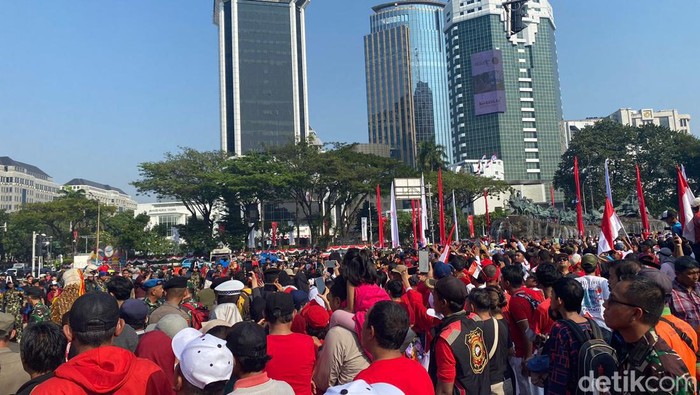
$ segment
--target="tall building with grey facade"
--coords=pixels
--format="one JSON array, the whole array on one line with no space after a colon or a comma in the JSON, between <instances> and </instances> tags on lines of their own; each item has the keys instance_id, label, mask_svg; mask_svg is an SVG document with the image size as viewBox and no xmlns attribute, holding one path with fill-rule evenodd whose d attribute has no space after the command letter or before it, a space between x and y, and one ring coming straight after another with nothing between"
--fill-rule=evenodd
<instances>
[{"instance_id":1,"label":"tall building with grey facade","mask_svg":"<svg viewBox=\"0 0 700 395\"><path fill-rule=\"evenodd\" d=\"M309 129L306 68L305 27L305 9L311 0L214 0L214 22L219 28L221 137L221 149L235 155L242 155L252 150L258 150L265 146L282 145L292 142L305 141Z\"/></svg>"},{"instance_id":2,"label":"tall building with grey facade","mask_svg":"<svg viewBox=\"0 0 700 395\"><path fill-rule=\"evenodd\" d=\"M370 18L370 34L365 37L365 55L369 140L370 144L382 144L391 146L392 156L410 165L415 165L418 144L423 141L433 142L444 147L448 155L447 162L452 163L452 142L449 117L446 56L442 13L445 6L443 2L431 0L416 1L397 1L373 7L374 14Z\"/></svg>"},{"instance_id":3,"label":"tall building with grey facade","mask_svg":"<svg viewBox=\"0 0 700 395\"><path fill-rule=\"evenodd\" d=\"M17 161L7 156L0 156L0 210L11 212L21 210L26 204L49 202L58 196L60 188L47 173L33 165Z\"/></svg>"},{"instance_id":4,"label":"tall building with grey facade","mask_svg":"<svg viewBox=\"0 0 700 395\"><path fill-rule=\"evenodd\" d=\"M513 184L531 185L538 195L550 184L558 165L561 153L560 136L560 124L562 113L553 10L548 0L531 0L527 3L524 21L526 28L518 33L510 35L509 16L502 0L451 0L445 8L445 35L448 57L449 94L454 156L455 162L495 155L504 162L505 180ZM533 196L536 201L541 201L540 196Z\"/></svg>"}]
</instances>

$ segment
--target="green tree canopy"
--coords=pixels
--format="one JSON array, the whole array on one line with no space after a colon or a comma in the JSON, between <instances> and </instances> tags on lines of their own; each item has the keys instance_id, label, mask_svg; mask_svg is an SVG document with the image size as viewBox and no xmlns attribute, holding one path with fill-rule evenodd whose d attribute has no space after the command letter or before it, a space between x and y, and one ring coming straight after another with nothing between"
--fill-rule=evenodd
<instances>
[{"instance_id":1,"label":"green tree canopy","mask_svg":"<svg viewBox=\"0 0 700 395\"><path fill-rule=\"evenodd\" d=\"M585 128L574 135L568 149L563 156L554 179L555 187L565 192L567 202L575 199L576 192L574 180L574 157L578 157L579 161L581 187L587 203L591 208L591 195L596 209L603 206L605 197L604 163L608 160L613 199L616 204L631 195L636 195L636 178L635 165L639 165L647 206L652 214L657 214L667 208L677 206L676 181L676 165L685 164L689 178L697 178L700 172L698 158L700 147L700 140L688 134L653 125L646 125L639 127L626 126L609 120L603 120L590 127Z\"/></svg>"}]
</instances>

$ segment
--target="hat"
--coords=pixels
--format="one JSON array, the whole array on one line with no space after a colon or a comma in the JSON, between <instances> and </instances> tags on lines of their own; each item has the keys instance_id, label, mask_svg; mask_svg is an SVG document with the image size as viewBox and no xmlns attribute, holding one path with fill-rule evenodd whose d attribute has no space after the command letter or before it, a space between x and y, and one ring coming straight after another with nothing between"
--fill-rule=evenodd
<instances>
[{"instance_id":1,"label":"hat","mask_svg":"<svg viewBox=\"0 0 700 395\"><path fill-rule=\"evenodd\" d=\"M390 272L395 273L401 274L404 272L408 269L406 265L398 265Z\"/></svg>"},{"instance_id":2,"label":"hat","mask_svg":"<svg viewBox=\"0 0 700 395\"><path fill-rule=\"evenodd\" d=\"M436 261L433 267L433 272L434 278L438 279L438 280L444 277L450 276L451 275L453 271L453 267L450 265L440 261Z\"/></svg>"},{"instance_id":3,"label":"hat","mask_svg":"<svg viewBox=\"0 0 700 395\"><path fill-rule=\"evenodd\" d=\"M320 306L313 304L306 309L304 315L308 326L315 329L319 329L326 328L329 324L330 320L330 316L327 310Z\"/></svg>"},{"instance_id":4,"label":"hat","mask_svg":"<svg viewBox=\"0 0 700 395\"><path fill-rule=\"evenodd\" d=\"M290 268L286 268L285 270L284 268L284 272L288 275L291 276L295 276L295 275L294 271Z\"/></svg>"},{"instance_id":5,"label":"hat","mask_svg":"<svg viewBox=\"0 0 700 395\"><path fill-rule=\"evenodd\" d=\"M91 292L81 296L75 300L69 313L69 324L72 331L79 332L91 332L104 331L116 327L120 314L119 307L115 298L106 293L100 292Z\"/></svg>"},{"instance_id":6,"label":"hat","mask_svg":"<svg viewBox=\"0 0 700 395\"><path fill-rule=\"evenodd\" d=\"M0 313L0 336L9 336L15 326L15 320L13 315L5 313Z\"/></svg>"},{"instance_id":7,"label":"hat","mask_svg":"<svg viewBox=\"0 0 700 395\"><path fill-rule=\"evenodd\" d=\"M581 255L577 254L573 254L569 259L569 260L572 265L576 265L582 261L582 259Z\"/></svg>"},{"instance_id":8,"label":"hat","mask_svg":"<svg viewBox=\"0 0 700 395\"><path fill-rule=\"evenodd\" d=\"M405 395L405 393L393 385L386 383L379 383L369 384L363 380L357 380L344 385L335 386L328 389L325 393L325 395L376 395Z\"/></svg>"},{"instance_id":9,"label":"hat","mask_svg":"<svg viewBox=\"0 0 700 395\"><path fill-rule=\"evenodd\" d=\"M37 287L29 287L25 289L25 295L29 297L35 299L41 299L43 296L43 291L41 288Z\"/></svg>"},{"instance_id":10,"label":"hat","mask_svg":"<svg viewBox=\"0 0 700 395\"><path fill-rule=\"evenodd\" d=\"M235 357L239 357L262 358L267 356L267 339L265 329L259 325L251 321L243 321L233 325L233 326L227 337L227 345Z\"/></svg>"},{"instance_id":11,"label":"hat","mask_svg":"<svg viewBox=\"0 0 700 395\"><path fill-rule=\"evenodd\" d=\"M179 368L186 380L191 384L200 389L204 389L208 385L215 382L230 380L233 369L234 360L231 352L226 346L225 341L210 335L201 335L199 331L189 328L193 331L183 331L173 338L172 347L174 353L179 362Z\"/></svg>"},{"instance_id":12,"label":"hat","mask_svg":"<svg viewBox=\"0 0 700 395\"><path fill-rule=\"evenodd\" d=\"M466 301L468 294L465 284L460 280L455 277L449 276L439 279L435 286L435 291L442 297L451 302L462 304Z\"/></svg>"},{"instance_id":13,"label":"hat","mask_svg":"<svg viewBox=\"0 0 700 395\"><path fill-rule=\"evenodd\" d=\"M130 325L137 324L143 324L148 314L148 307L142 300L134 299L128 299L123 302L120 311L120 316L126 323Z\"/></svg>"},{"instance_id":14,"label":"hat","mask_svg":"<svg viewBox=\"0 0 700 395\"><path fill-rule=\"evenodd\" d=\"M205 334L215 327L222 326L230 327L233 325L229 322L224 320L218 319L213 319L203 323L201 328L200 331L202 334Z\"/></svg>"},{"instance_id":15,"label":"hat","mask_svg":"<svg viewBox=\"0 0 700 395\"><path fill-rule=\"evenodd\" d=\"M169 280L163 285L163 289L166 290L173 288L187 288L187 278L180 276L175 276Z\"/></svg>"},{"instance_id":16,"label":"hat","mask_svg":"<svg viewBox=\"0 0 700 395\"><path fill-rule=\"evenodd\" d=\"M657 256L654 254L650 252L647 252L643 253L639 253L638 258L639 262L645 265L656 267L657 269L660 268L660 264Z\"/></svg>"},{"instance_id":17,"label":"hat","mask_svg":"<svg viewBox=\"0 0 700 395\"><path fill-rule=\"evenodd\" d=\"M293 298L291 294L276 292L275 293L271 293L266 296L265 316L269 318L286 316L292 314L295 308Z\"/></svg>"},{"instance_id":18,"label":"hat","mask_svg":"<svg viewBox=\"0 0 700 395\"><path fill-rule=\"evenodd\" d=\"M143 289L147 290L149 289L163 284L163 281L159 279L150 279L145 282L142 284Z\"/></svg>"},{"instance_id":19,"label":"hat","mask_svg":"<svg viewBox=\"0 0 700 395\"><path fill-rule=\"evenodd\" d=\"M215 287L214 290L217 295L236 295L240 294L244 287L244 285L241 281L235 280L228 280Z\"/></svg>"},{"instance_id":20,"label":"hat","mask_svg":"<svg viewBox=\"0 0 700 395\"><path fill-rule=\"evenodd\" d=\"M691 203L690 205L692 209L693 208L700 207L700 197L696 197Z\"/></svg>"},{"instance_id":21,"label":"hat","mask_svg":"<svg viewBox=\"0 0 700 395\"><path fill-rule=\"evenodd\" d=\"M673 210L665 210L662 214L660 218L662 220L669 219L667 218L673 217L677 217L677 213Z\"/></svg>"},{"instance_id":22,"label":"hat","mask_svg":"<svg viewBox=\"0 0 700 395\"><path fill-rule=\"evenodd\" d=\"M598 261L598 260L597 256L591 253L586 253L588 254L584 254L581 260L582 265L582 268L593 268L597 267Z\"/></svg>"},{"instance_id":23,"label":"hat","mask_svg":"<svg viewBox=\"0 0 700 395\"><path fill-rule=\"evenodd\" d=\"M301 290L292 290L290 294L292 295L293 300L295 309L300 310L308 301L308 294L305 292Z\"/></svg>"},{"instance_id":24,"label":"hat","mask_svg":"<svg viewBox=\"0 0 700 395\"><path fill-rule=\"evenodd\" d=\"M89 275L95 274L97 272L98 268L95 264L89 264L89 265L85 267L84 272L85 273Z\"/></svg>"},{"instance_id":25,"label":"hat","mask_svg":"<svg viewBox=\"0 0 700 395\"><path fill-rule=\"evenodd\" d=\"M152 324L147 327L145 331L149 332L153 330L159 330L167 334L171 338L172 338L183 329L188 328L188 323L183 317L178 314L168 314L159 319L156 324Z\"/></svg>"},{"instance_id":26,"label":"hat","mask_svg":"<svg viewBox=\"0 0 700 395\"><path fill-rule=\"evenodd\" d=\"M659 287L663 289L666 296L672 295L672 288L673 288L671 279L666 274L662 272L658 269L647 267L643 267L638 274L638 276L644 277L656 283Z\"/></svg>"}]
</instances>

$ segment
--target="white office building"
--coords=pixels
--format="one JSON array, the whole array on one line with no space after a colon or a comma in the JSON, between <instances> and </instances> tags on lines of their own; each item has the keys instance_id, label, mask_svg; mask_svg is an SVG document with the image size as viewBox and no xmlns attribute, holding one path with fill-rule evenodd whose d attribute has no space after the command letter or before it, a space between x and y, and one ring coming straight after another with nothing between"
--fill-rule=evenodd
<instances>
[{"instance_id":1,"label":"white office building","mask_svg":"<svg viewBox=\"0 0 700 395\"><path fill-rule=\"evenodd\" d=\"M52 178L46 173L37 167L26 163L16 161L6 156L0 156L0 210L11 212L20 210L25 204L47 202L52 201L58 194L60 186L53 182Z\"/></svg>"},{"instance_id":2,"label":"white office building","mask_svg":"<svg viewBox=\"0 0 700 395\"><path fill-rule=\"evenodd\" d=\"M680 114L678 110L674 109L656 111L652 109L645 109L635 110L628 108L621 108L607 117L613 120L624 125L628 125L637 127L647 124L652 124L668 128L675 131L679 131L691 134L690 123L691 118L689 114Z\"/></svg>"},{"instance_id":3,"label":"white office building","mask_svg":"<svg viewBox=\"0 0 700 395\"><path fill-rule=\"evenodd\" d=\"M108 185L99 183L84 179L77 178L71 180L64 185L64 189L76 191L81 190L85 191L85 197L89 199L96 200L103 204L116 207L118 212L132 210L136 210L138 203L122 190L118 188Z\"/></svg>"}]
</instances>

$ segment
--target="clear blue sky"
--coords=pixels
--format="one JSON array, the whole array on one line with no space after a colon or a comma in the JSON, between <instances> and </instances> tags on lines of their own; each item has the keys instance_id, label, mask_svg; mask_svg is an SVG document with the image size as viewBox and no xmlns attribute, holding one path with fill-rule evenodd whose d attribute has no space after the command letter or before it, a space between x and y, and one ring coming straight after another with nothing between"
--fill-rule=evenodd
<instances>
[{"instance_id":1,"label":"clear blue sky","mask_svg":"<svg viewBox=\"0 0 700 395\"><path fill-rule=\"evenodd\" d=\"M180 145L208 151L219 148L218 30L212 23L213 6L211 0L84 0L31 2L24 0L1 0L0 5L0 155L39 166L61 184L78 177L116 186L136 195L129 182L138 178L137 163L162 160L164 152L177 152ZM554 0L557 42L564 115L568 119L608 114L621 107L666 109L676 108L695 117L692 124L696 135L700 129L700 77L695 69L700 63L693 12L698 0L655 1L651 0ZM307 36L310 121L323 141L367 142L363 43L362 38L368 32L371 7L382 0L313 0L307 11ZM137 196L138 201L153 200Z\"/></svg>"}]
</instances>

